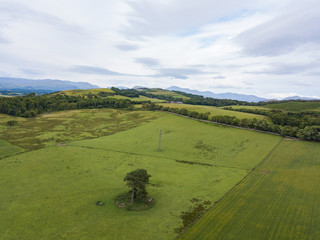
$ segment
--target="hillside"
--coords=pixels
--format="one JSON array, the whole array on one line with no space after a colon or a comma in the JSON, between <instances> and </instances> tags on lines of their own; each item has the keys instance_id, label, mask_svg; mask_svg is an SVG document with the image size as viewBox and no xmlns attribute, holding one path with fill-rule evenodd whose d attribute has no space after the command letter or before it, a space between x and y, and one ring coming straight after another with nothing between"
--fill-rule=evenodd
<instances>
[{"instance_id":1,"label":"hillside","mask_svg":"<svg viewBox=\"0 0 320 240\"><path fill-rule=\"evenodd\" d=\"M98 88L98 86L85 82L75 82L59 80L46 79L34 80L30 79L18 78L0 77L0 88L3 92L4 90L11 91L15 92L19 91L28 93L33 92L41 92L39 93L47 92L45 93L51 92L67 90L74 89L83 89Z\"/></svg>"}]
</instances>

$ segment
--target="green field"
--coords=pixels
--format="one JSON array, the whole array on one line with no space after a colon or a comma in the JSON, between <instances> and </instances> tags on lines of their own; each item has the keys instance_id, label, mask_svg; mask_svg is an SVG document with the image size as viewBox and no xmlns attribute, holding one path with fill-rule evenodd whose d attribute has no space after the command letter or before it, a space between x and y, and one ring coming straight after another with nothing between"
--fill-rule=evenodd
<instances>
[{"instance_id":1,"label":"green field","mask_svg":"<svg viewBox=\"0 0 320 240\"><path fill-rule=\"evenodd\" d=\"M78 121L72 128L80 132L87 127L94 124L96 128L104 124L110 127L112 135L79 141L70 141L77 139L72 136L66 144L53 145L37 150L19 154L0 160L0 209L1 213L0 224L0 239L151 239L174 239L178 234L176 229L183 227L182 213L193 213L202 204L205 209L211 206L244 177L277 145L281 138L271 135L205 123L160 112L131 112L111 110L78 110L46 114L32 120L36 123L31 128L39 134L48 134L42 126L47 126L48 118L63 121L52 129L68 132L69 122ZM145 168L152 177L148 190L156 202L151 210L136 212L128 211L113 204L114 197L129 190L123 181L126 173L139 168ZM133 122L128 128L119 128L122 124L107 119L123 115L115 119L127 119L128 124ZM99 114L107 115L106 122L96 120ZM160 129L162 134L161 151L158 151ZM138 122L134 122L134 118L131 114L141 114ZM105 205L97 206L96 201L103 201ZM188 214L192 221L198 216ZM23 140L32 142L32 138ZM40 127L36 129L37 121ZM19 134L11 136L17 138ZM127 121L123 120L125 126Z\"/></svg>"},{"instance_id":2,"label":"green field","mask_svg":"<svg viewBox=\"0 0 320 240\"><path fill-rule=\"evenodd\" d=\"M123 99L127 99L133 101L143 101L145 102L150 101L156 103L160 103L165 102L167 101L159 99L146 97L145 96L139 95L139 97L133 97L133 98L117 95L113 95L115 96L111 96L110 98Z\"/></svg>"},{"instance_id":3,"label":"green field","mask_svg":"<svg viewBox=\"0 0 320 240\"><path fill-rule=\"evenodd\" d=\"M189 97L187 97L178 93L172 91L161 89L147 89L149 90L144 90L145 92L155 95L159 95L172 96L174 98L189 99Z\"/></svg>"},{"instance_id":4,"label":"green field","mask_svg":"<svg viewBox=\"0 0 320 240\"><path fill-rule=\"evenodd\" d=\"M320 111L320 101L307 101L305 102L295 102L277 103L264 105L264 107L272 109L287 111Z\"/></svg>"},{"instance_id":5,"label":"green field","mask_svg":"<svg viewBox=\"0 0 320 240\"><path fill-rule=\"evenodd\" d=\"M263 110L267 110L265 107L261 106L254 106L238 105L232 105L227 107L231 107L233 109L256 109ZM222 108L224 108L223 106Z\"/></svg>"},{"instance_id":6,"label":"green field","mask_svg":"<svg viewBox=\"0 0 320 240\"><path fill-rule=\"evenodd\" d=\"M89 89L83 90L81 89L67 90L55 93L53 93L53 95L58 94L63 94L69 96L85 96L89 94L98 95L98 93L102 92L105 93L114 93L114 91L110 89L106 88L99 88L97 89Z\"/></svg>"},{"instance_id":7,"label":"green field","mask_svg":"<svg viewBox=\"0 0 320 240\"><path fill-rule=\"evenodd\" d=\"M4 157L12 155L23 152L25 150L17 146L15 146L6 141L0 139L0 159Z\"/></svg>"},{"instance_id":8,"label":"green field","mask_svg":"<svg viewBox=\"0 0 320 240\"><path fill-rule=\"evenodd\" d=\"M221 108L210 106L194 105L184 104L164 103L161 106L175 108L180 108L178 109L184 108L191 111L196 111L200 113L203 113L210 112L209 118L213 116L221 115L224 116L233 116L239 119L243 119L245 118L250 119L254 118L259 119L263 119L268 120L268 117L256 114L245 113L227 110L225 110Z\"/></svg>"},{"instance_id":9,"label":"green field","mask_svg":"<svg viewBox=\"0 0 320 240\"><path fill-rule=\"evenodd\" d=\"M251 240L262 239L290 239L305 240L320 239L320 210L319 206L320 192L319 184L320 180L320 147L319 143L306 142L300 141L284 140L260 166L247 178L238 185L217 204L182 235L179 239L246 239Z\"/></svg>"}]
</instances>

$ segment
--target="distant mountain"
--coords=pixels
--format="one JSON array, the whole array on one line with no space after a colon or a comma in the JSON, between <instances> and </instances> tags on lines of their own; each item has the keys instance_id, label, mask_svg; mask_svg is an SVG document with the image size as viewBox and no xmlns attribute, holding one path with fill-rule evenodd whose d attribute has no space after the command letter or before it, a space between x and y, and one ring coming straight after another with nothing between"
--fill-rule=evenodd
<instances>
[{"instance_id":1,"label":"distant mountain","mask_svg":"<svg viewBox=\"0 0 320 240\"><path fill-rule=\"evenodd\" d=\"M74 89L84 89L99 88L99 87L86 82L75 82L59 80L44 79L38 80L32 80L30 79L18 78L0 77L0 90L14 90L18 89L20 90L22 89L31 91L34 90L45 90L54 92L56 91L60 91Z\"/></svg>"},{"instance_id":2,"label":"distant mountain","mask_svg":"<svg viewBox=\"0 0 320 240\"><path fill-rule=\"evenodd\" d=\"M288 97L281 100L320 100L317 98L304 97L296 96L292 96Z\"/></svg>"},{"instance_id":3,"label":"distant mountain","mask_svg":"<svg viewBox=\"0 0 320 240\"><path fill-rule=\"evenodd\" d=\"M186 88L181 88L176 86L172 86L168 88L165 90L178 91L179 91L197 95L219 99L230 99L234 100L251 102L268 101L268 99L258 97L254 95L249 95L233 93L215 93L208 91L201 91L193 90Z\"/></svg>"}]
</instances>

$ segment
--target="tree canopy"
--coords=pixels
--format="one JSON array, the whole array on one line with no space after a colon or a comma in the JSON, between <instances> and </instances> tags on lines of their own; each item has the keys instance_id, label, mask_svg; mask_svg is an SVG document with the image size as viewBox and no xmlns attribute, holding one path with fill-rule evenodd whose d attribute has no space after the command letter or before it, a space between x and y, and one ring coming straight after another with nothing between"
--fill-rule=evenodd
<instances>
[{"instance_id":1,"label":"tree canopy","mask_svg":"<svg viewBox=\"0 0 320 240\"><path fill-rule=\"evenodd\" d=\"M125 178L124 179L124 180L127 184L127 186L132 188L131 191L131 205L133 204L134 200L138 199L142 199L147 196L146 185L149 184L149 178L152 176L147 173L147 170L143 169L138 169L131 172L127 173Z\"/></svg>"}]
</instances>

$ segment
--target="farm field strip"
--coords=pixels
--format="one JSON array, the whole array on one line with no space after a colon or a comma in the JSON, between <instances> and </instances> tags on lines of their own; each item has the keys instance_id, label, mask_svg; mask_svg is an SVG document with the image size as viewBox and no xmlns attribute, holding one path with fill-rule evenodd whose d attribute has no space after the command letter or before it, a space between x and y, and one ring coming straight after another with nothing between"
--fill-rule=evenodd
<instances>
[{"instance_id":1,"label":"farm field strip","mask_svg":"<svg viewBox=\"0 0 320 240\"><path fill-rule=\"evenodd\" d=\"M237 186L183 234L178 239L295 239L299 240L308 239L319 239L320 210L317 206L318 199L320 198L320 191L318 184L320 181L320 145L317 143L297 141L283 140L279 146L274 150L264 162L260 165L243 181Z\"/></svg>"},{"instance_id":2,"label":"farm field strip","mask_svg":"<svg viewBox=\"0 0 320 240\"><path fill-rule=\"evenodd\" d=\"M245 118L250 119L254 118L258 119L262 119L269 120L269 118L268 117L256 114L238 112L234 111L226 110L221 108L210 106L196 105L184 104L164 103L163 103L159 105L161 105L165 107L177 108L182 109L180 108L184 108L190 111L196 111L200 113L203 113L210 112L209 118L213 116L221 115L228 116L233 116L239 119L243 119Z\"/></svg>"},{"instance_id":3,"label":"farm field strip","mask_svg":"<svg viewBox=\"0 0 320 240\"><path fill-rule=\"evenodd\" d=\"M294 102L276 103L275 103L264 105L265 108L278 110L289 111L299 112L300 111L319 111L320 109L320 101L318 100L319 101Z\"/></svg>"}]
</instances>

